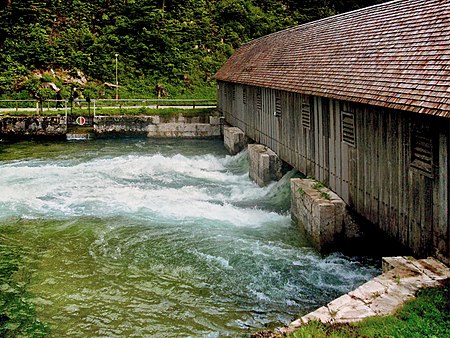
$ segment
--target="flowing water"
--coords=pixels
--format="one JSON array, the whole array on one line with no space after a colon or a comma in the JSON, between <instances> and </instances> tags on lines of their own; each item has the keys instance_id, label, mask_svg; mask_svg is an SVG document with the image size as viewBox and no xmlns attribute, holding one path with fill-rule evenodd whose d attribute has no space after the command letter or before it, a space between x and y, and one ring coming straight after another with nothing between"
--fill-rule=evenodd
<instances>
[{"instance_id":1,"label":"flowing water","mask_svg":"<svg viewBox=\"0 0 450 338\"><path fill-rule=\"evenodd\" d=\"M221 142L209 140L154 140L130 138L75 142L0 144L0 245L20 254L23 266L15 278L22 281L33 297L39 319L49 323L53 337L216 337L241 335L268 325L287 324L298 316L316 308L363 283L380 271L370 262L337 254L321 256L307 244L289 217L289 175L266 188L260 188L249 180L246 154L227 156Z\"/></svg>"}]
</instances>

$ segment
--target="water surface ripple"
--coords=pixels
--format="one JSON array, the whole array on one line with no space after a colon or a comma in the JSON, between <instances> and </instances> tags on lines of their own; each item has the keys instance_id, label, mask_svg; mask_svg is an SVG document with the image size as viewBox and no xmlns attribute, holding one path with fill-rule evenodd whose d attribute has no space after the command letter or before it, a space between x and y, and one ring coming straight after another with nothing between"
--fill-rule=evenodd
<instances>
[{"instance_id":1,"label":"water surface ripple","mask_svg":"<svg viewBox=\"0 0 450 338\"><path fill-rule=\"evenodd\" d=\"M321 256L311 248L291 222L289 214L289 177L266 188L260 188L249 180L246 153L228 157L219 141L191 141L132 139L114 139L80 143L44 143L24 142L11 145L0 145L0 244L20 252L28 272L27 287L34 294L40 320L50 322L54 337L212 337L233 336L269 325L288 323L298 315L309 311L354 288L378 273L377 268L363 260L336 254Z\"/></svg>"}]
</instances>

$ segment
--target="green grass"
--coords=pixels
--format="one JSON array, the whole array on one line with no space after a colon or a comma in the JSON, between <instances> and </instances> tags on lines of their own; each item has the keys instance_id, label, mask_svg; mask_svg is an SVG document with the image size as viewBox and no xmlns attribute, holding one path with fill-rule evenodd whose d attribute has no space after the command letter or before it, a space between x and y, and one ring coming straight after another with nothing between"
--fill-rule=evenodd
<instances>
[{"instance_id":1,"label":"green grass","mask_svg":"<svg viewBox=\"0 0 450 338\"><path fill-rule=\"evenodd\" d=\"M363 337L394 337L417 338L427 337L434 338L441 338L450 337L450 284L448 281L444 287L424 289L419 292L417 298L407 303L395 315L368 318L360 323L350 324L324 324L317 322L311 322L299 329L289 336L292 338L340 338Z\"/></svg>"}]
</instances>

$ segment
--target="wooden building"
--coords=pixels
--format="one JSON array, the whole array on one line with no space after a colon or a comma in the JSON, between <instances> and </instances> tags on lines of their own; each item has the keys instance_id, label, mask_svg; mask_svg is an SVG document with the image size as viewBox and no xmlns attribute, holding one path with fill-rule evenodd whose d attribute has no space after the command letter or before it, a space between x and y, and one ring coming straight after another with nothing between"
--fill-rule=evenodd
<instances>
[{"instance_id":1,"label":"wooden building","mask_svg":"<svg viewBox=\"0 0 450 338\"><path fill-rule=\"evenodd\" d=\"M285 30L252 41L239 48L217 73L219 106L228 123L243 130L248 137L271 148L285 161L303 173L323 182L339 195L359 214L411 249L419 256L434 255L449 263L449 191L450 113L450 0L398 0L323 19Z\"/></svg>"}]
</instances>

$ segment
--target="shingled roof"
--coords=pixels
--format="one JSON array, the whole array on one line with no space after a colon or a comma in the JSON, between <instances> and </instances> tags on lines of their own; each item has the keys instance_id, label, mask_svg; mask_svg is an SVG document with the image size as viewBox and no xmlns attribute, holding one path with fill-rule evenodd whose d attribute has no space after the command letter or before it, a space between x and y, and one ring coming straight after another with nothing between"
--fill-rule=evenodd
<instances>
[{"instance_id":1,"label":"shingled roof","mask_svg":"<svg viewBox=\"0 0 450 338\"><path fill-rule=\"evenodd\" d=\"M398 0L323 19L274 33L250 42L240 47L215 75L217 80L251 85L320 96L446 117L450 117L450 0Z\"/></svg>"}]
</instances>

